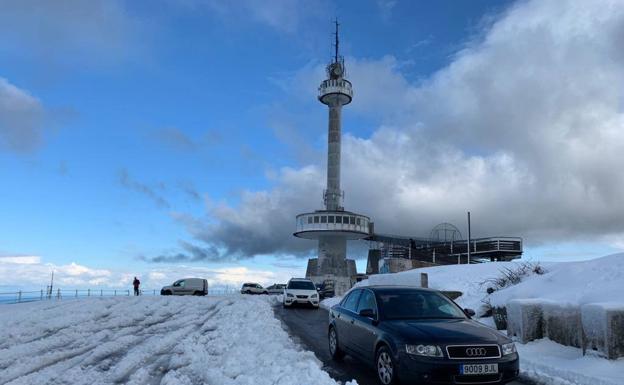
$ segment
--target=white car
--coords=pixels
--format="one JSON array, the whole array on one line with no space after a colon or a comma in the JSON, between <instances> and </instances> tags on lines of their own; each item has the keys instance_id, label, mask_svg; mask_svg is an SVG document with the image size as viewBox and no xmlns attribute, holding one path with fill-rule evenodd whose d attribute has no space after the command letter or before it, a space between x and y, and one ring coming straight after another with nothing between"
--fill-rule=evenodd
<instances>
[{"instance_id":1,"label":"white car","mask_svg":"<svg viewBox=\"0 0 624 385\"><path fill-rule=\"evenodd\" d=\"M244 283L241 289L241 294L269 294L269 292L264 288L260 285L256 283Z\"/></svg>"},{"instance_id":2,"label":"white car","mask_svg":"<svg viewBox=\"0 0 624 385\"><path fill-rule=\"evenodd\" d=\"M204 296L208 294L208 283L206 279L196 278L186 278L179 280L175 281L172 285L168 286L164 286L161 290L161 295L191 295Z\"/></svg>"},{"instance_id":3,"label":"white car","mask_svg":"<svg viewBox=\"0 0 624 385\"><path fill-rule=\"evenodd\" d=\"M301 304L310 305L313 307L318 309L319 305L319 295L315 285L311 280L300 278L292 278L288 283L286 288L284 290L283 305L285 308L290 307L296 304Z\"/></svg>"},{"instance_id":4,"label":"white car","mask_svg":"<svg viewBox=\"0 0 624 385\"><path fill-rule=\"evenodd\" d=\"M276 284L269 286L265 289L267 290L269 294L283 294L286 287L286 284Z\"/></svg>"}]
</instances>

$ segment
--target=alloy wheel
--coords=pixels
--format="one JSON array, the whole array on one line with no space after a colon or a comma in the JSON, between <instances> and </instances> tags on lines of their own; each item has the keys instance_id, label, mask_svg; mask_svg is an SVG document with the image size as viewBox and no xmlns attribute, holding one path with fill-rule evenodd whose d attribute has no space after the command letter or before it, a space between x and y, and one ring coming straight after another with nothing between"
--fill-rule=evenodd
<instances>
[{"instance_id":1,"label":"alloy wheel","mask_svg":"<svg viewBox=\"0 0 624 385\"><path fill-rule=\"evenodd\" d=\"M377 362L377 366L378 376L380 380L383 384L391 384L393 377L393 365L392 360L387 352L384 350L379 354Z\"/></svg>"},{"instance_id":2,"label":"alloy wheel","mask_svg":"<svg viewBox=\"0 0 624 385\"><path fill-rule=\"evenodd\" d=\"M330 352L333 356L336 352L336 348L337 342L336 333L334 329L333 328L330 330L329 339L329 344Z\"/></svg>"}]
</instances>

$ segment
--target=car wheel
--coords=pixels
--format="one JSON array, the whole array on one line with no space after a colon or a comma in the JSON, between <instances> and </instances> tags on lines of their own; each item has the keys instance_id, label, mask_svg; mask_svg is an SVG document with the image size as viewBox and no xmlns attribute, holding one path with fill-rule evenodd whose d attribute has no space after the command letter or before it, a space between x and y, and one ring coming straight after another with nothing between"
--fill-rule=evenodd
<instances>
[{"instance_id":1,"label":"car wheel","mask_svg":"<svg viewBox=\"0 0 624 385\"><path fill-rule=\"evenodd\" d=\"M329 348L330 354L333 359L337 361L341 360L346 354L340 349L338 342L338 336L336 331L334 327L329 328L328 338Z\"/></svg>"},{"instance_id":2,"label":"car wheel","mask_svg":"<svg viewBox=\"0 0 624 385\"><path fill-rule=\"evenodd\" d=\"M250 290L246 290L248 291L245 291L245 294L252 294Z\"/></svg>"},{"instance_id":3,"label":"car wheel","mask_svg":"<svg viewBox=\"0 0 624 385\"><path fill-rule=\"evenodd\" d=\"M192 294L195 296L200 296L204 295L204 293L200 291L196 291Z\"/></svg>"},{"instance_id":4,"label":"car wheel","mask_svg":"<svg viewBox=\"0 0 624 385\"><path fill-rule=\"evenodd\" d=\"M169 290L167 290L163 292L163 295L168 296L168 295L172 295L172 292Z\"/></svg>"},{"instance_id":5,"label":"car wheel","mask_svg":"<svg viewBox=\"0 0 624 385\"><path fill-rule=\"evenodd\" d=\"M386 346L381 346L377 352L376 357L376 367L379 383L383 385L394 385L398 383L396 371L397 371L392 355L390 351Z\"/></svg>"}]
</instances>

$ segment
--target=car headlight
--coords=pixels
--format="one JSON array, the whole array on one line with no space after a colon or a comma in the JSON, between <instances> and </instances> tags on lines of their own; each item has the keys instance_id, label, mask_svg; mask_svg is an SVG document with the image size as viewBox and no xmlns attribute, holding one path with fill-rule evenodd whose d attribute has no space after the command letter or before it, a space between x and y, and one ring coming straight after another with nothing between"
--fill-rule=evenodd
<instances>
[{"instance_id":1,"label":"car headlight","mask_svg":"<svg viewBox=\"0 0 624 385\"><path fill-rule=\"evenodd\" d=\"M294 295L289 293L287 293L286 296L289 297L294 297Z\"/></svg>"},{"instance_id":2,"label":"car headlight","mask_svg":"<svg viewBox=\"0 0 624 385\"><path fill-rule=\"evenodd\" d=\"M510 343L504 344L500 347L502 347L502 353L503 355L507 355L515 353L517 351L514 343L512 342Z\"/></svg>"},{"instance_id":3,"label":"car headlight","mask_svg":"<svg viewBox=\"0 0 624 385\"><path fill-rule=\"evenodd\" d=\"M432 357L443 357L442 351L440 347L435 345L406 345L406 352L409 354L421 356Z\"/></svg>"},{"instance_id":4,"label":"car headlight","mask_svg":"<svg viewBox=\"0 0 624 385\"><path fill-rule=\"evenodd\" d=\"M316 298L319 296L317 294L313 294L313 296L312 294L310 298Z\"/></svg>"}]
</instances>

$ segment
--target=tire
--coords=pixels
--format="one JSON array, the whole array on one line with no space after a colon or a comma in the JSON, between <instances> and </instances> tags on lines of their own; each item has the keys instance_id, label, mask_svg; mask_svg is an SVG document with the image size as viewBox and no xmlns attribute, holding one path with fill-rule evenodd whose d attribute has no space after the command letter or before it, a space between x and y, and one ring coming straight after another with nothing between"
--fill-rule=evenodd
<instances>
[{"instance_id":1,"label":"tire","mask_svg":"<svg viewBox=\"0 0 624 385\"><path fill-rule=\"evenodd\" d=\"M248 295L253 293L249 290L248 290L244 292L246 293L244 294L248 294Z\"/></svg>"},{"instance_id":2,"label":"tire","mask_svg":"<svg viewBox=\"0 0 624 385\"><path fill-rule=\"evenodd\" d=\"M341 350L339 346L337 332L333 326L329 328L328 337L328 346L330 354L333 360L338 361L342 360L346 354Z\"/></svg>"},{"instance_id":3,"label":"tire","mask_svg":"<svg viewBox=\"0 0 624 385\"><path fill-rule=\"evenodd\" d=\"M195 291L193 294L193 296L201 296L206 295L203 292L199 291Z\"/></svg>"},{"instance_id":4,"label":"tire","mask_svg":"<svg viewBox=\"0 0 624 385\"><path fill-rule=\"evenodd\" d=\"M167 290L163 292L162 295L168 296L173 294L172 293L170 290L169 290Z\"/></svg>"},{"instance_id":5,"label":"tire","mask_svg":"<svg viewBox=\"0 0 624 385\"><path fill-rule=\"evenodd\" d=\"M375 367L377 374L377 379L380 385L394 385L398 384L397 367L391 352L387 346L383 345L377 351L375 361Z\"/></svg>"}]
</instances>

